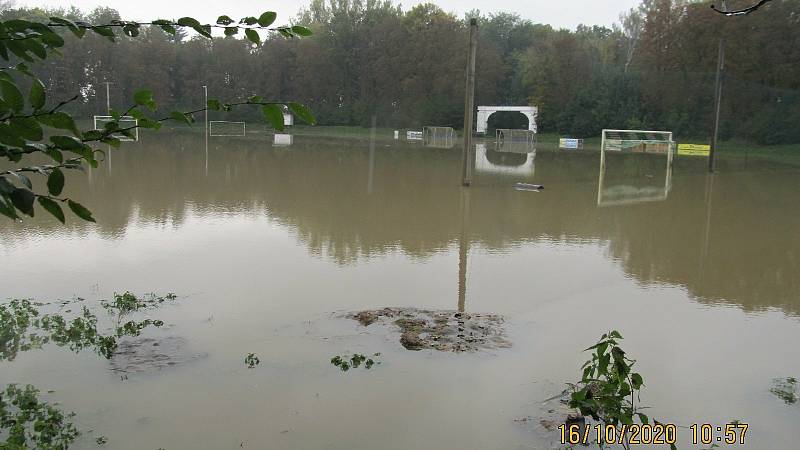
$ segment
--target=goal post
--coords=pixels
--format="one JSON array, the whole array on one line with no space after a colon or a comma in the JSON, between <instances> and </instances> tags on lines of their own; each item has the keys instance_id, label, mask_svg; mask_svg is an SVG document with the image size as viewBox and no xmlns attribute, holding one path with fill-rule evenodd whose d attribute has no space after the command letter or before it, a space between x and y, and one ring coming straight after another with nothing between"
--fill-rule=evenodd
<instances>
[{"instance_id":1,"label":"goal post","mask_svg":"<svg viewBox=\"0 0 800 450\"><path fill-rule=\"evenodd\" d=\"M94 129L99 131L106 130L106 124L116 121L118 124L120 129L133 128L128 130L128 134L122 133L121 132L113 133L109 136L125 142L135 142L139 140L138 120L130 116L122 116L117 120L112 116L108 115L93 115Z\"/></svg>"},{"instance_id":2,"label":"goal post","mask_svg":"<svg viewBox=\"0 0 800 450\"><path fill-rule=\"evenodd\" d=\"M513 144L536 145L536 134L534 131L526 129L496 129L496 142L499 147L508 144Z\"/></svg>"},{"instance_id":3,"label":"goal post","mask_svg":"<svg viewBox=\"0 0 800 450\"><path fill-rule=\"evenodd\" d=\"M448 148L453 147L457 138L457 132L451 127L429 126L424 126L422 130L422 136L423 144L428 146Z\"/></svg>"},{"instance_id":4,"label":"goal post","mask_svg":"<svg viewBox=\"0 0 800 450\"><path fill-rule=\"evenodd\" d=\"M246 122L228 121L209 121L209 136L216 137L227 137L246 136Z\"/></svg>"}]
</instances>

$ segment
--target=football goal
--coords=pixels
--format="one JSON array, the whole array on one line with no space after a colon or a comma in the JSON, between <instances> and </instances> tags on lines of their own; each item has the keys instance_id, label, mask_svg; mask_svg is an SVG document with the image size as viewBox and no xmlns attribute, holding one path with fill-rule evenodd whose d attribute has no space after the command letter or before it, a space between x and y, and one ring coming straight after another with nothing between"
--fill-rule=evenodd
<instances>
[{"instance_id":1,"label":"football goal","mask_svg":"<svg viewBox=\"0 0 800 450\"><path fill-rule=\"evenodd\" d=\"M535 145L536 141L536 133L530 130L524 129L496 129L496 140L498 147L508 144L512 144Z\"/></svg>"},{"instance_id":2,"label":"football goal","mask_svg":"<svg viewBox=\"0 0 800 450\"><path fill-rule=\"evenodd\" d=\"M119 141L134 142L139 140L138 120L130 116L122 116L116 123L118 124L117 129L126 129L131 128L124 133L120 132L112 133L110 136L119 140ZM108 125L116 121L113 116L105 115L96 115L93 117L94 121L94 130L106 130Z\"/></svg>"},{"instance_id":3,"label":"football goal","mask_svg":"<svg viewBox=\"0 0 800 450\"><path fill-rule=\"evenodd\" d=\"M451 148L454 146L457 139L457 134L453 128L449 127L427 126L423 126L422 135L423 144L430 147Z\"/></svg>"},{"instance_id":4,"label":"football goal","mask_svg":"<svg viewBox=\"0 0 800 450\"><path fill-rule=\"evenodd\" d=\"M209 121L209 136L217 137L244 136L246 135L246 122L224 121Z\"/></svg>"}]
</instances>

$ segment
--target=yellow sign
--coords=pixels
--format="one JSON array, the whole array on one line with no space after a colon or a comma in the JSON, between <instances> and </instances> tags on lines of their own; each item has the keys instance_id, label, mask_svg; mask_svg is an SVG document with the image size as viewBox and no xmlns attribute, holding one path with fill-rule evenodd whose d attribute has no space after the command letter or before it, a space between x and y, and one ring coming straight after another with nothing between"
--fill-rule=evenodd
<instances>
[{"instance_id":1,"label":"yellow sign","mask_svg":"<svg viewBox=\"0 0 800 450\"><path fill-rule=\"evenodd\" d=\"M691 156L709 156L710 150L710 145L700 144L678 144L678 155Z\"/></svg>"}]
</instances>

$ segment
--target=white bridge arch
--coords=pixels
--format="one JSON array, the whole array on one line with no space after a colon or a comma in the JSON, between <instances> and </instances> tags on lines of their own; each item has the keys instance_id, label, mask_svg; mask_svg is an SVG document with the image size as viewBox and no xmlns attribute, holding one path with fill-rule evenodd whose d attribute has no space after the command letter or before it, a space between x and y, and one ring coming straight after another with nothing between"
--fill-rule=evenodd
<instances>
[{"instance_id":1,"label":"white bridge arch","mask_svg":"<svg viewBox=\"0 0 800 450\"><path fill-rule=\"evenodd\" d=\"M530 131L537 132L536 118L538 114L538 108L533 106L479 106L477 114L477 127L476 131L479 133L486 133L487 130L489 117L496 112L503 111L508 111L519 112L528 118Z\"/></svg>"}]
</instances>

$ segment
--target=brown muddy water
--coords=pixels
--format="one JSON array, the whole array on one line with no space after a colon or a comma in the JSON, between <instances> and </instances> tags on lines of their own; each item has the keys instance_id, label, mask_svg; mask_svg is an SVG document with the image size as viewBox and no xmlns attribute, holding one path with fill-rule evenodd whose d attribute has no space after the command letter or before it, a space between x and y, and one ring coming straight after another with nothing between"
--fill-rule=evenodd
<instances>
[{"instance_id":1,"label":"brown muddy water","mask_svg":"<svg viewBox=\"0 0 800 450\"><path fill-rule=\"evenodd\" d=\"M163 133L116 151L98 168L68 180L68 195L81 199L95 214L97 225L69 221L65 227L41 213L19 225L0 220L2 298L86 299L89 304L123 291L177 293L180 299L152 313L167 324L121 346L119 357L109 362L91 353L48 347L0 363L0 383L32 383L71 412L85 434L75 448L96 447L92 436L107 435L111 449L560 449L558 431L548 431L539 421L553 419L554 402L542 403L579 378L584 349L610 328L624 333L624 346L646 380L642 398L651 416L686 427L698 422L722 425L734 419L750 424L744 449L796 449L800 407L769 392L775 379L800 376L800 170L752 162L746 169L722 163L718 175L708 177L703 159L679 157L668 175L663 155L611 155L600 187L599 154L590 152L496 152L492 143L477 148L475 182L468 190L460 188L460 151L382 140L370 152L368 140L296 137L290 146L273 146L270 137L212 138L207 159L200 135ZM458 353L448 346L406 350L397 329L377 323L365 327L347 314L386 308L418 308L433 317L445 310L502 320L502 344ZM378 366L344 372L330 364L331 357L350 353L381 354ZM515 191L516 182L544 184L542 192ZM689 429L679 428L680 448L692 448ZM251 370L242 361L252 351L262 362Z\"/></svg>"}]
</instances>

